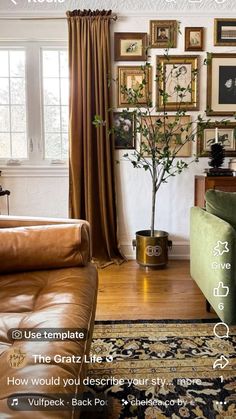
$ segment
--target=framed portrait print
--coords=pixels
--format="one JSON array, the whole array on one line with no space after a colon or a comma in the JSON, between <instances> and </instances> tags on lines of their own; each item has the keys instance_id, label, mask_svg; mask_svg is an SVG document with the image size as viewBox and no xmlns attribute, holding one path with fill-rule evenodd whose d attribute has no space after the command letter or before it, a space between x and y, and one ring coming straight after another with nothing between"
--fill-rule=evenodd
<instances>
[{"instance_id":1,"label":"framed portrait print","mask_svg":"<svg viewBox=\"0 0 236 419\"><path fill-rule=\"evenodd\" d=\"M185 30L185 51L203 51L204 49L204 28L202 27L186 27Z\"/></svg>"},{"instance_id":2,"label":"framed portrait print","mask_svg":"<svg viewBox=\"0 0 236 419\"><path fill-rule=\"evenodd\" d=\"M225 53L219 54L213 54L208 54L207 77L207 115L229 116L233 116L236 112L236 54L229 54Z\"/></svg>"},{"instance_id":3,"label":"framed portrait print","mask_svg":"<svg viewBox=\"0 0 236 419\"><path fill-rule=\"evenodd\" d=\"M118 69L118 80L117 87L118 91L117 94L118 98L118 102L117 107L125 107L129 106L132 107L127 92L128 89L132 95L132 90L138 90L141 86L144 79L147 82L143 86L141 90L140 89L141 96L138 101L138 104L145 107L147 105L147 101L150 100L152 92L152 71L151 67L147 67L145 71L141 66L119 66ZM126 91L124 93L124 86Z\"/></svg>"},{"instance_id":4,"label":"framed portrait print","mask_svg":"<svg viewBox=\"0 0 236 419\"><path fill-rule=\"evenodd\" d=\"M114 51L115 61L142 61L146 60L147 38L147 33L139 33L135 32L135 33L129 32L131 33L114 33L114 46L115 50Z\"/></svg>"},{"instance_id":5,"label":"framed portrait print","mask_svg":"<svg viewBox=\"0 0 236 419\"><path fill-rule=\"evenodd\" d=\"M212 144L215 143L215 129L218 128L218 136L219 140L224 146L225 152L225 156L230 157L236 156L236 122L229 123L225 124L220 124L211 122L206 124L202 123L198 123L198 130L197 149L199 157L208 157L210 150Z\"/></svg>"},{"instance_id":6,"label":"framed portrait print","mask_svg":"<svg viewBox=\"0 0 236 419\"><path fill-rule=\"evenodd\" d=\"M215 46L236 46L236 20L234 17L233 19L229 18L218 18L214 20L214 42Z\"/></svg>"},{"instance_id":7,"label":"framed portrait print","mask_svg":"<svg viewBox=\"0 0 236 419\"><path fill-rule=\"evenodd\" d=\"M151 47L154 48L176 48L177 44L178 22L175 20L151 20L150 23L150 31Z\"/></svg>"},{"instance_id":8,"label":"framed portrait print","mask_svg":"<svg viewBox=\"0 0 236 419\"><path fill-rule=\"evenodd\" d=\"M188 132L188 128L192 118L188 115L183 115L185 116L181 116L177 126L173 130L172 140L170 145L170 149L173 154L175 150L179 150L175 157L190 157L192 154L192 141L185 142L186 136ZM150 117L142 118L142 126L148 126L152 123L153 125L158 120L163 120L163 116L152 116L150 121ZM166 125L175 123L175 116L167 115L166 120ZM140 146L148 142L148 138L141 135L141 142ZM160 143L160 149L165 145ZM146 158L151 156L146 153L145 154ZM143 149L146 147L144 145Z\"/></svg>"},{"instance_id":9,"label":"framed portrait print","mask_svg":"<svg viewBox=\"0 0 236 419\"><path fill-rule=\"evenodd\" d=\"M131 112L127 112L123 111L125 112L114 112L113 115L114 135L115 145L115 149L134 149L136 148L134 120L133 114Z\"/></svg>"},{"instance_id":10,"label":"framed portrait print","mask_svg":"<svg viewBox=\"0 0 236 419\"><path fill-rule=\"evenodd\" d=\"M170 56L166 57L160 56L157 57L157 71L160 71L161 76L158 81L157 92L157 111L176 111L180 109L191 110L199 110L198 85L198 56L187 55L185 56ZM168 95L168 99L164 102L163 96L163 92Z\"/></svg>"}]
</instances>

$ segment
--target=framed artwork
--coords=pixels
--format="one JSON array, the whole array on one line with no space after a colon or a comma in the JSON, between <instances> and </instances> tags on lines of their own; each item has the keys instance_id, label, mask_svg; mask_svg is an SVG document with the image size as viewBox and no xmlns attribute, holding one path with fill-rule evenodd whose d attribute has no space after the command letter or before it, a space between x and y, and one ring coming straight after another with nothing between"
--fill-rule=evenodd
<instances>
[{"instance_id":1,"label":"framed artwork","mask_svg":"<svg viewBox=\"0 0 236 419\"><path fill-rule=\"evenodd\" d=\"M208 55L207 82L207 115L233 116L236 112L236 54L229 54L225 53L219 54L213 54Z\"/></svg>"},{"instance_id":2,"label":"framed artwork","mask_svg":"<svg viewBox=\"0 0 236 419\"><path fill-rule=\"evenodd\" d=\"M151 47L154 48L176 48L177 46L178 21L174 20L151 20L150 23L150 31Z\"/></svg>"},{"instance_id":3,"label":"framed artwork","mask_svg":"<svg viewBox=\"0 0 236 419\"><path fill-rule=\"evenodd\" d=\"M118 69L118 81L117 85L118 93L117 91L118 101L118 107L127 107L128 105L131 107L128 96L122 89L124 86L132 92L132 89L137 90L142 83L145 77L146 83L141 91L142 97L138 101L139 104L145 107L148 99L150 99L152 92L152 70L149 66L144 73L143 67L137 66L119 66Z\"/></svg>"},{"instance_id":4,"label":"framed artwork","mask_svg":"<svg viewBox=\"0 0 236 419\"><path fill-rule=\"evenodd\" d=\"M225 154L227 157L236 156L236 122L229 123L225 124L219 124L212 122L207 124L199 123L198 131L197 148L199 157L208 157L211 145L215 142L215 129L218 128L218 136L219 140L224 146L225 150Z\"/></svg>"},{"instance_id":5,"label":"framed artwork","mask_svg":"<svg viewBox=\"0 0 236 419\"><path fill-rule=\"evenodd\" d=\"M115 57L115 61L146 61L147 37L147 33L139 33L135 32L135 33L129 32L131 33L114 33L114 46L115 50L114 53Z\"/></svg>"},{"instance_id":6,"label":"framed artwork","mask_svg":"<svg viewBox=\"0 0 236 419\"><path fill-rule=\"evenodd\" d=\"M162 57L164 56L157 57L157 68L160 68L161 74L165 76L159 78L157 89L157 111L176 111L180 109L191 110L195 111L199 109L198 84L198 56L193 56L187 55L185 56L174 56ZM166 103L164 103L163 97L160 93L164 91L168 95L168 99Z\"/></svg>"},{"instance_id":7,"label":"framed artwork","mask_svg":"<svg viewBox=\"0 0 236 419\"><path fill-rule=\"evenodd\" d=\"M191 117L189 115L185 115L181 117L177 127L173 131L173 139L170 145L171 151L175 152L174 151L176 147L180 148L176 156L179 157L190 157L192 154L192 143L193 142L189 141L184 144L187 132L186 132L188 125L191 121ZM142 124L148 126L152 123L154 125L157 120L161 120L164 118L161 116L151 116L151 121L149 117L142 119ZM175 121L175 116L168 115L166 119L166 124L173 124ZM141 143L147 143L147 137L141 137ZM146 157L150 157L150 155L146 154ZM160 143L160 150L162 147ZM183 144L182 146L181 148L181 144Z\"/></svg>"},{"instance_id":8,"label":"framed artwork","mask_svg":"<svg viewBox=\"0 0 236 419\"><path fill-rule=\"evenodd\" d=\"M214 20L214 42L215 46L236 46L236 19L226 18L218 18Z\"/></svg>"},{"instance_id":9,"label":"framed artwork","mask_svg":"<svg viewBox=\"0 0 236 419\"><path fill-rule=\"evenodd\" d=\"M127 112L123 111L125 112L115 112L113 113L114 135L115 145L115 149L136 149L135 133L134 118L132 113L131 112Z\"/></svg>"},{"instance_id":10,"label":"framed artwork","mask_svg":"<svg viewBox=\"0 0 236 419\"><path fill-rule=\"evenodd\" d=\"M204 28L202 27L186 27L185 30L185 51L203 51L204 49Z\"/></svg>"}]
</instances>

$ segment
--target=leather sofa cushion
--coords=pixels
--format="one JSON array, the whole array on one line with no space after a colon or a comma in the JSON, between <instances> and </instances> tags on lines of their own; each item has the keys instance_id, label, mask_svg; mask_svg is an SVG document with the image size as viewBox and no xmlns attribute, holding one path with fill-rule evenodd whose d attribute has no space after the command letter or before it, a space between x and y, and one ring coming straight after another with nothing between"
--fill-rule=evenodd
<instances>
[{"instance_id":1,"label":"leather sofa cushion","mask_svg":"<svg viewBox=\"0 0 236 419\"><path fill-rule=\"evenodd\" d=\"M0 229L0 273L20 272L25 271L69 267L84 266L88 263L90 255L89 242L89 228L86 222L81 224L63 225L53 225L26 227L8 228Z\"/></svg>"},{"instance_id":2,"label":"leather sofa cushion","mask_svg":"<svg viewBox=\"0 0 236 419\"><path fill-rule=\"evenodd\" d=\"M40 411L36 412L26 411L17 412L9 409L7 403L7 398L14 394L23 395L49 394L53 393L64 394L76 394L82 392L82 385L74 383L86 375L87 364L84 363L84 354L88 355L92 336L98 286L97 273L93 265L89 264L85 267L52 270L45 270L22 273L14 273L0 276L0 308L1 312L0 321L0 419L15 418L24 419L75 418L73 411ZM81 341L72 340L35 342L29 341L13 341L8 334L9 328L30 328L35 329L60 328L81 330L86 329L89 333L89 339ZM14 349L19 349L26 354L26 363L24 367L16 369L9 366L9 356ZM81 363L54 363L53 358L57 354L68 357L74 355L81 357ZM41 383L37 385L32 385L31 378L40 378L49 379L53 377L60 377L60 385ZM45 363L34 362L33 355L40 354L44 356L49 356L53 359L49 364ZM62 380L70 379L70 383L65 387ZM18 381L22 380L20 384L13 384L13 378ZM7 385L8 379L12 381ZM27 385L22 384L27 380Z\"/></svg>"},{"instance_id":3,"label":"leather sofa cushion","mask_svg":"<svg viewBox=\"0 0 236 419\"><path fill-rule=\"evenodd\" d=\"M236 230L236 193L232 193L215 190L208 190L206 193L206 211L216 216L229 223Z\"/></svg>"}]
</instances>

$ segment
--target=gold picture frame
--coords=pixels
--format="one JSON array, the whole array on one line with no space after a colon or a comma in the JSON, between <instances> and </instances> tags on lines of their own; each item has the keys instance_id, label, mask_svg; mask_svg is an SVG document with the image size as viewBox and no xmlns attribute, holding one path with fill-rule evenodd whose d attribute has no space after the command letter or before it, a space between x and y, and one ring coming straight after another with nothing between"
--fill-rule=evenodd
<instances>
[{"instance_id":1,"label":"gold picture frame","mask_svg":"<svg viewBox=\"0 0 236 419\"><path fill-rule=\"evenodd\" d=\"M177 20L151 20L150 23L150 36L151 48L176 48L177 46L177 42L178 24Z\"/></svg>"},{"instance_id":2,"label":"gold picture frame","mask_svg":"<svg viewBox=\"0 0 236 419\"><path fill-rule=\"evenodd\" d=\"M186 131L181 131L181 128L186 130L191 121L191 116L189 115L185 115L180 117L179 125L181 126L174 132L175 138L171 144L171 148L173 151L177 144L180 146L181 145L180 140L184 143L184 136L186 135ZM176 155L176 157L191 157L192 155L192 142L188 140L181 148ZM154 123L158 120L163 120L163 116L158 115L155 115L151 116L147 116L147 118L142 118L142 119L141 123L146 125L149 126L151 122ZM174 123L176 117L173 115L167 115L166 118L166 124L170 124ZM147 138L141 136L140 141L140 147L142 143L146 143L147 139ZM151 157L150 155L146 154L145 153L145 157Z\"/></svg>"},{"instance_id":3,"label":"gold picture frame","mask_svg":"<svg viewBox=\"0 0 236 419\"><path fill-rule=\"evenodd\" d=\"M215 19L214 20L214 45L217 46L236 46L236 19L234 18L217 18Z\"/></svg>"},{"instance_id":4,"label":"gold picture frame","mask_svg":"<svg viewBox=\"0 0 236 419\"><path fill-rule=\"evenodd\" d=\"M147 106L147 101L151 99L152 93L152 67L147 67L145 71L141 66L119 66L118 69L117 98L118 97L117 103L117 107L133 107L129 102L128 98L126 94L122 92L122 86L126 86L128 89L137 88L141 84L145 76L146 80L146 83L144 87L144 90L142 95L143 97L139 99L138 104L144 107Z\"/></svg>"},{"instance_id":5,"label":"gold picture frame","mask_svg":"<svg viewBox=\"0 0 236 419\"><path fill-rule=\"evenodd\" d=\"M226 53L214 53L208 54L207 67L207 115L211 116L215 115L220 116L234 116L236 112L236 76L235 78L236 70L236 54Z\"/></svg>"},{"instance_id":6,"label":"gold picture frame","mask_svg":"<svg viewBox=\"0 0 236 419\"><path fill-rule=\"evenodd\" d=\"M199 57L194 55L185 55L183 56L157 56L157 69L166 77L160 77L157 84L157 96L156 103L158 111L176 111L180 109L195 111L199 110L199 90L198 69ZM164 91L169 95L167 103L164 103L163 97L160 93ZM176 90L178 86L186 89L184 93ZM188 87L191 91L187 91Z\"/></svg>"},{"instance_id":7,"label":"gold picture frame","mask_svg":"<svg viewBox=\"0 0 236 419\"><path fill-rule=\"evenodd\" d=\"M204 49L204 28L202 27L186 27L185 30L185 51L203 51Z\"/></svg>"},{"instance_id":8,"label":"gold picture frame","mask_svg":"<svg viewBox=\"0 0 236 419\"><path fill-rule=\"evenodd\" d=\"M114 53L115 61L145 61L147 56L147 43L148 45L147 33L129 32L116 32L114 35Z\"/></svg>"},{"instance_id":9,"label":"gold picture frame","mask_svg":"<svg viewBox=\"0 0 236 419\"><path fill-rule=\"evenodd\" d=\"M223 141L226 157L236 157L236 122L230 122L226 124L210 122L208 123L199 123L198 125L197 152L199 157L209 157L210 147L215 141L215 129L218 128L218 136L220 142L222 137Z\"/></svg>"}]
</instances>

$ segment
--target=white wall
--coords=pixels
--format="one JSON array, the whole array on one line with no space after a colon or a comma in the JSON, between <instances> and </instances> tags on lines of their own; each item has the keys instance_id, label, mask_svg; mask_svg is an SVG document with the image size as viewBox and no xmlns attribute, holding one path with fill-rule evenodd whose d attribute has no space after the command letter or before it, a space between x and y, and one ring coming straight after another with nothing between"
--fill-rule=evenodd
<instances>
[{"instance_id":1,"label":"white wall","mask_svg":"<svg viewBox=\"0 0 236 419\"><path fill-rule=\"evenodd\" d=\"M11 190L10 204L11 214L17 215L68 216L68 174L66 170L57 169L54 173L53 169L44 170L40 169L32 171L27 169L23 170L16 168L2 168L3 173L0 179L0 184ZM180 258L188 257L189 253L188 239L189 235L189 209L193 205L194 185L194 175L202 173L207 164L207 159L202 159L200 163L192 166L183 174L173 179L166 185L162 185L158 198L157 211L157 227L169 232L174 244L172 253L173 257ZM150 180L147 174L135 169L127 162L121 162L116 168L119 233L120 244L127 256L132 257L133 253L131 242L137 230L150 228ZM66 40L67 36L66 21L44 21L42 22L1 22L0 33L0 39L10 39L17 36L22 39L59 40ZM236 48L219 48L213 46L213 22L215 15L214 11L205 15L181 13L181 17L174 14L161 13L161 18L176 18L181 21L182 34L185 26L204 26L206 30L206 51L221 52L226 51L235 52ZM113 26L114 31L132 31L149 32L149 20L159 16L149 12L138 14L126 12ZM200 94L201 112L206 108L206 68L201 69L201 85ZM173 50L173 54L195 54L191 52L184 52L184 36L179 35L178 48ZM6 213L5 199L0 197L0 209L2 213ZM151 52L153 65L155 62L155 56L163 52L152 48ZM122 156L122 150L116 153L117 158ZM206 53L199 53L203 58ZM114 67L120 63L115 63Z\"/></svg>"}]
</instances>

